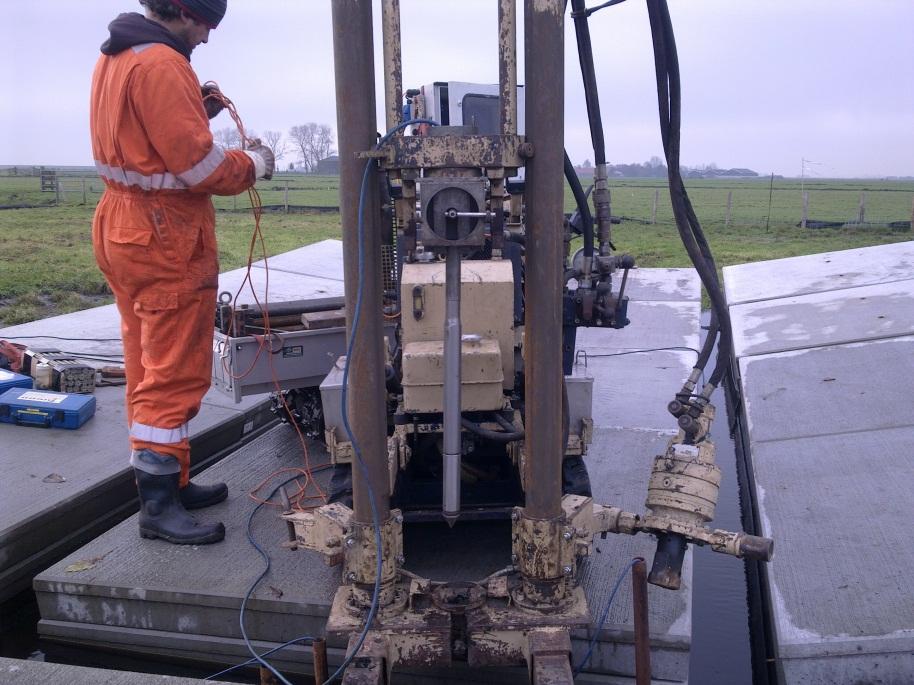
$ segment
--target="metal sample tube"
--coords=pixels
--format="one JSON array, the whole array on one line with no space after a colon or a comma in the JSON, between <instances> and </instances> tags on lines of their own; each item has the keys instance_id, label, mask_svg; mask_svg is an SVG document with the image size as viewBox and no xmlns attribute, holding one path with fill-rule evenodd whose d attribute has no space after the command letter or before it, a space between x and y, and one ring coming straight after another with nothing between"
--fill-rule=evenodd
<instances>
[{"instance_id":1,"label":"metal sample tube","mask_svg":"<svg viewBox=\"0 0 914 685\"><path fill-rule=\"evenodd\" d=\"M443 516L450 526L454 525L460 513L461 483L461 373L462 331L460 315L461 275L461 257L459 248L449 247L446 256L446 300L444 340L444 392L443 481Z\"/></svg>"},{"instance_id":2,"label":"metal sample tube","mask_svg":"<svg viewBox=\"0 0 914 685\"><path fill-rule=\"evenodd\" d=\"M372 488L381 523L389 519L389 481L386 440L386 394L384 374L377 371L384 368L382 312L380 306L382 292L378 184L373 174L369 180L363 226L364 273L359 272L359 200L365 161L358 158L356 153L374 148L376 132L373 49L372 0L333 0L332 9L336 92L342 94L358 93L358 97L339 97L337 110L340 169L340 215L342 224L347 327L347 339L352 337L352 324L360 281L364 303L349 365L348 412L350 424L368 472L367 478L358 464L352 465L355 523L372 524L372 517L368 487Z\"/></svg>"},{"instance_id":3,"label":"metal sample tube","mask_svg":"<svg viewBox=\"0 0 914 685\"><path fill-rule=\"evenodd\" d=\"M396 127L402 120L403 91L402 86L401 30L400 17L400 0L383 0L382 6L383 46L386 124L388 131Z\"/></svg>"},{"instance_id":4,"label":"metal sample tube","mask_svg":"<svg viewBox=\"0 0 914 685\"><path fill-rule=\"evenodd\" d=\"M525 517L539 519L551 519L561 516L561 461L563 452L561 423L562 353L562 318L561 314L563 246L564 157L563 134L564 53L563 48L563 0L525 0L526 138L534 147L534 156L526 162L526 198L527 203L525 368L526 380L526 486Z\"/></svg>"},{"instance_id":5,"label":"metal sample tube","mask_svg":"<svg viewBox=\"0 0 914 685\"><path fill-rule=\"evenodd\" d=\"M500 111L500 130L503 135L515 135L517 131L517 65L516 32L516 0L499 0L498 23L499 57Z\"/></svg>"}]
</instances>

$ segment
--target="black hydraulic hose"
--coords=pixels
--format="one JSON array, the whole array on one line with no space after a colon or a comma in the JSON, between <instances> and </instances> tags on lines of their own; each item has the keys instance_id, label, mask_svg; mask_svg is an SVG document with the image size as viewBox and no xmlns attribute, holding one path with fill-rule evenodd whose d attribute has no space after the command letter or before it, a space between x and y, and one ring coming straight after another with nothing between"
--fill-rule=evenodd
<instances>
[{"instance_id":1,"label":"black hydraulic hose","mask_svg":"<svg viewBox=\"0 0 914 685\"><path fill-rule=\"evenodd\" d=\"M572 10L572 16L574 20L578 51L584 87L587 110L596 165L602 165L606 163L605 145L591 42L585 0L571 0Z\"/></svg>"},{"instance_id":2,"label":"black hydraulic hose","mask_svg":"<svg viewBox=\"0 0 914 685\"><path fill-rule=\"evenodd\" d=\"M709 381L712 386L718 386L725 374L729 372L732 347L732 329L729 314L719 280L716 264L684 186L679 169L679 157L681 121L681 85L678 58L670 13L666 0L660 0L661 16L666 47L670 89L670 123L672 148L675 152L676 158L675 170L680 190L680 198L693 234L707 265L707 277L712 285L705 284L715 312L720 330L717 360Z\"/></svg>"},{"instance_id":3,"label":"black hydraulic hose","mask_svg":"<svg viewBox=\"0 0 914 685\"><path fill-rule=\"evenodd\" d=\"M471 432L479 436L495 442L506 443L512 442L524 439L524 432L515 430L511 432L503 431L496 431L484 428L479 424L463 416L461 422L462 426Z\"/></svg>"},{"instance_id":4,"label":"black hydraulic hose","mask_svg":"<svg viewBox=\"0 0 914 685\"><path fill-rule=\"evenodd\" d=\"M585 257L593 258L594 250L594 220L589 207L588 198L581 184L567 151L564 151L564 172L575 199L582 222L583 248ZM583 274L587 279L591 274Z\"/></svg>"},{"instance_id":5,"label":"black hydraulic hose","mask_svg":"<svg viewBox=\"0 0 914 685\"><path fill-rule=\"evenodd\" d=\"M720 330L717 362L709 382L715 387L729 368L729 360L732 341L729 316L717 275L716 266L684 186L679 168L681 113L681 97L678 58L667 3L663 0L647 0L654 47L661 132L667 162L671 199L678 229L684 245L711 300L713 314ZM712 326L705 344L708 353L700 355L706 365L717 336L716 326Z\"/></svg>"}]
</instances>

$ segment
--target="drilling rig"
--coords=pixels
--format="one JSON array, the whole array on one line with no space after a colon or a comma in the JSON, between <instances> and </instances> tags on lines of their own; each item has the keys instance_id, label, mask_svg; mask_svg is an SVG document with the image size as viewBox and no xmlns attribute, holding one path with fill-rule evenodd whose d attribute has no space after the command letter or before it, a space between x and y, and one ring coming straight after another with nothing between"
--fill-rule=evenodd
<instances>
[{"instance_id":1,"label":"drilling rig","mask_svg":"<svg viewBox=\"0 0 914 685\"><path fill-rule=\"evenodd\" d=\"M442 82L403 92L399 0L382 0L386 134L376 134L371 0L332 1L336 92L359 95L339 99L340 197L346 290L347 349L322 384L327 443L336 466L334 501L313 511L285 513L299 548L317 550L342 569L327 625L327 634L349 644L341 670L345 683L383 683L397 666L527 665L533 683L572 683L569 631L591 624L590 611L576 577L597 535L648 533L659 540L649 581L676 590L687 544L700 544L737 557L770 559L772 540L711 528L720 477L708 431L715 412L709 396L727 370L729 325L713 262L678 175L678 69L666 2L648 0L657 61L662 130L678 227L712 302L711 342L668 407L680 432L656 459L649 480L645 515L593 501L582 457L589 441L590 394L570 379L577 327L623 328L628 322L627 277L635 259L614 251L606 160L584 0L571 1L597 165L592 189L585 192L563 147L563 0L525 0L525 84L517 85L516 0L498 0L498 84L488 87ZM459 526L465 520L501 517L511 520L511 566L475 582L432 581L410 572L403 551L403 526L436 520ZM720 357L709 383L696 387L717 337ZM563 212L566 179L578 208L570 217ZM572 256L568 245L579 234L584 246Z\"/></svg>"}]
</instances>

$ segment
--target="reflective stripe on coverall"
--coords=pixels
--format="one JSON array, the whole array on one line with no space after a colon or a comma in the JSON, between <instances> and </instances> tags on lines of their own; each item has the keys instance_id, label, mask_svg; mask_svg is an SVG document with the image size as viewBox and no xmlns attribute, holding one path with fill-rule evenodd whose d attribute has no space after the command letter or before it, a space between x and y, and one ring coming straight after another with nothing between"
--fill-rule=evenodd
<instances>
[{"instance_id":1,"label":"reflective stripe on coverall","mask_svg":"<svg viewBox=\"0 0 914 685\"><path fill-rule=\"evenodd\" d=\"M90 115L91 134L96 167L106 186L93 220L93 242L96 259L114 295L121 316L127 384L126 401L131 449L149 448L176 457L181 465L181 487L189 481L190 457L187 422L196 415L211 378L212 336L218 278L218 256L211 194L235 195L254 184L254 165L244 151L225 151L213 143L197 77L185 57L164 44L138 45L114 55L101 55L93 76Z\"/></svg>"}]
</instances>

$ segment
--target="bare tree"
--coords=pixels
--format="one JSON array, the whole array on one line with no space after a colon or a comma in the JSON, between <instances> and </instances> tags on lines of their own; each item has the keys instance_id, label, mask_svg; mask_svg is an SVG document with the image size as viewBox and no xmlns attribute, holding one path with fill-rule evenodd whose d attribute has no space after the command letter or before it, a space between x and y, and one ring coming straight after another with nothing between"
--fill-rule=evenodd
<instances>
[{"instance_id":1,"label":"bare tree","mask_svg":"<svg viewBox=\"0 0 914 685\"><path fill-rule=\"evenodd\" d=\"M293 126L288 133L296 152L300 154L301 165L306 172L313 172L316 168L318 162L333 153L333 136L332 129L327 125L310 122L303 125Z\"/></svg>"},{"instance_id":2,"label":"bare tree","mask_svg":"<svg viewBox=\"0 0 914 685\"><path fill-rule=\"evenodd\" d=\"M240 134L236 127L227 127L214 131L213 135L215 142L224 148L228 149L241 147L241 139Z\"/></svg>"},{"instance_id":3,"label":"bare tree","mask_svg":"<svg viewBox=\"0 0 914 685\"><path fill-rule=\"evenodd\" d=\"M315 167L317 162L328 157L336 151L333 148L333 135L332 130L329 125L322 124L318 128L315 145L315 152L316 154Z\"/></svg>"},{"instance_id":4,"label":"bare tree","mask_svg":"<svg viewBox=\"0 0 914 685\"><path fill-rule=\"evenodd\" d=\"M283 138L283 132L277 131L265 130L262 136L263 143L269 147L272 151L276 160L278 160L282 158L288 150L286 141Z\"/></svg>"}]
</instances>

